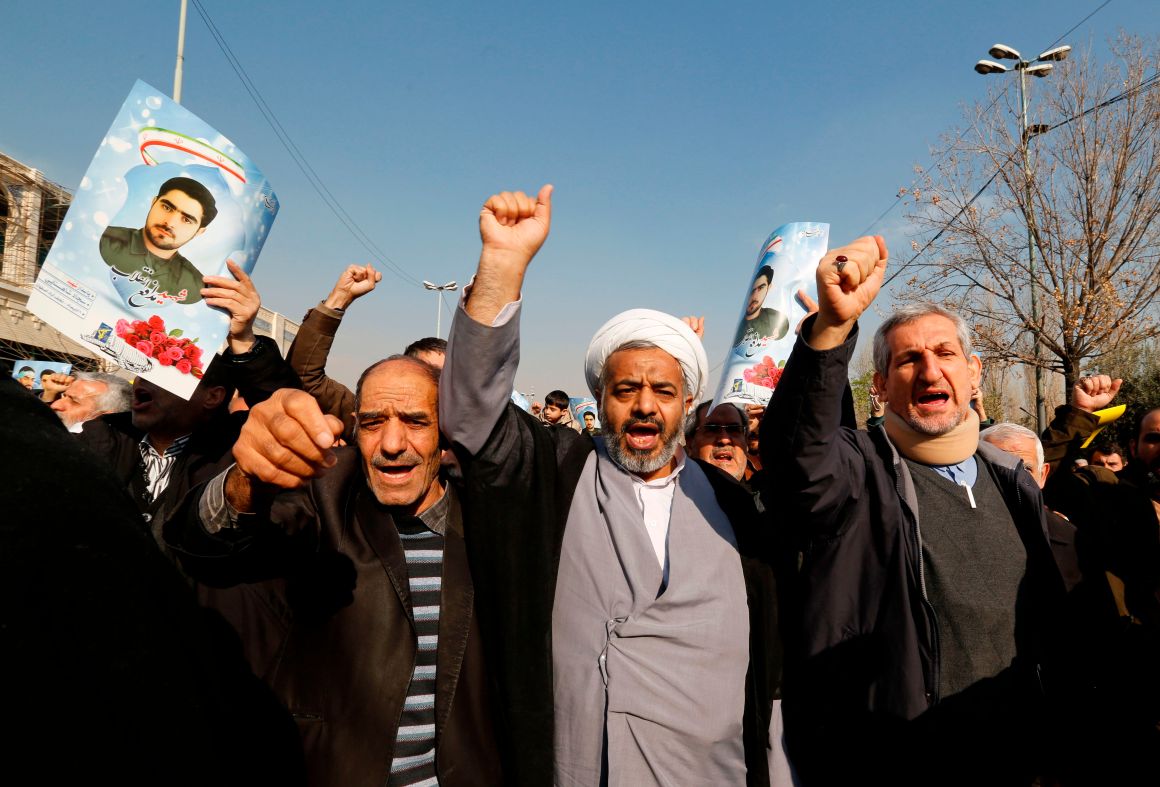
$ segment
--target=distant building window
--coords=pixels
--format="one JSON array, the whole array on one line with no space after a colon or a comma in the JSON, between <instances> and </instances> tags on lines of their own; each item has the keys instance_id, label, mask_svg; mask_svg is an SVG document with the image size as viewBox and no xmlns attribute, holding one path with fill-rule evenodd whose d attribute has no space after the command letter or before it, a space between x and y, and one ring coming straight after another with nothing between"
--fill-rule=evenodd
<instances>
[{"instance_id":1,"label":"distant building window","mask_svg":"<svg viewBox=\"0 0 1160 787\"><path fill-rule=\"evenodd\" d=\"M270 322L260 317L257 317L254 322L254 329L268 336L273 328Z\"/></svg>"},{"instance_id":2,"label":"distant building window","mask_svg":"<svg viewBox=\"0 0 1160 787\"><path fill-rule=\"evenodd\" d=\"M42 209L37 251L37 270L43 265L48 253L59 231L68 207L67 203L59 200L49 202L50 196L45 193L45 203Z\"/></svg>"}]
</instances>

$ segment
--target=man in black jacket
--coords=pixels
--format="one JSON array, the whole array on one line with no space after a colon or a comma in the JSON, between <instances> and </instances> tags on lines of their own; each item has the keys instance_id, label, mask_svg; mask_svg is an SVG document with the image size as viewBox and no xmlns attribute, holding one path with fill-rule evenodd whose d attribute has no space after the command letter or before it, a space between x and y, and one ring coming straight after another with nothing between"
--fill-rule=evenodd
<instances>
[{"instance_id":1,"label":"man in black jacket","mask_svg":"<svg viewBox=\"0 0 1160 787\"><path fill-rule=\"evenodd\" d=\"M164 548L160 527L188 490L218 473L231 462L230 450L246 417L244 413L229 414L227 407L235 387L251 406L258 403L280 388L301 388L301 383L280 354L272 338L256 336L251 328L260 308L260 297L250 278L231 261L230 268L235 277L205 277L207 287L199 292L208 305L224 309L231 316L226 351L214 359L188 401L139 377L133 384L130 412L107 415L88 422L77 438L107 464L130 492L160 547Z\"/></svg>"},{"instance_id":2,"label":"man in black jacket","mask_svg":"<svg viewBox=\"0 0 1160 787\"><path fill-rule=\"evenodd\" d=\"M769 533L759 524L752 498L732 477L684 455L678 445L685 419L705 387L708 365L699 339L685 322L644 308L616 315L598 331L587 351L586 378L599 406L603 434L596 438L565 429L549 429L508 402L517 365L520 291L527 267L549 233L551 186L535 197L507 191L488 199L480 216L481 250L478 273L454 319L441 385L440 421L464 468L466 536L480 603L481 626L506 724L521 747L514 784L768 784L769 719L780 657Z\"/></svg>"},{"instance_id":3,"label":"man in black jacket","mask_svg":"<svg viewBox=\"0 0 1160 787\"><path fill-rule=\"evenodd\" d=\"M803 558L794 591L796 614L788 625L785 708L790 750L808 785L876 774L899 783L1026 784L1034 774L1036 715L1046 628L1064 590L1046 538L1041 492L1013 457L978 441L978 421L968 403L981 375L965 324L956 315L929 303L900 310L881 324L874 341L875 385L888 402L884 427L866 432L840 427L841 402L857 337L857 320L875 298L882 283L887 254L881 238L865 238L825 254L817 269L820 313L805 324L761 426L761 445L767 476L766 505L777 505L798 529Z\"/></svg>"}]
</instances>

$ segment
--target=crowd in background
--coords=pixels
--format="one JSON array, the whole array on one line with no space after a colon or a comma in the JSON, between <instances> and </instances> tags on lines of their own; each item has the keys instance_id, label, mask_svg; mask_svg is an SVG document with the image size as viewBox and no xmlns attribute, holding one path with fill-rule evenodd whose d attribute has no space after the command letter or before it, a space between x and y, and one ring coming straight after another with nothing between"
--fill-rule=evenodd
<instances>
[{"instance_id":1,"label":"crowd in background","mask_svg":"<svg viewBox=\"0 0 1160 787\"><path fill-rule=\"evenodd\" d=\"M710 402L701 321L639 309L617 315L598 331L581 359L599 417L571 412L568 393L555 389L526 413L510 402L519 352L520 285L550 226L551 188L533 196L503 191L484 205L480 269L457 309L450 341L422 337L363 371L354 391L326 374L327 358L346 311L382 279L371 265L347 267L327 297L308 311L286 357L251 329L261 299L246 275L213 279L231 323L228 347L210 366L189 401L145 380L100 373L50 374L28 387L2 375L5 539L0 549L6 708L19 723L1 770L36 767L61 779L105 773L124 784L847 784L1118 784L1160 773L1160 405L1143 401L1131 428L1102 431L1097 411L1117 402L1120 381L1099 374L1081 378L1042 435L981 413L980 365L962 319L937 305L898 307L872 337L858 337L858 318L877 295L889 254L878 237L829 251L818 266L819 309L802 324L793 355L768 406ZM857 342L873 342L875 381L870 421L856 424L847 377Z\"/></svg>"}]
</instances>

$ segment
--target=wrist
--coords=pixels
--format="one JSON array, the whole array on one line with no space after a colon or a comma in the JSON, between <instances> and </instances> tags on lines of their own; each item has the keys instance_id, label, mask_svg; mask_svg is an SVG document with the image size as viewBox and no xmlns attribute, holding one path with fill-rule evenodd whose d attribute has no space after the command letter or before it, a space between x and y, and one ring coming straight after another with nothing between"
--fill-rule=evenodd
<instances>
[{"instance_id":1,"label":"wrist","mask_svg":"<svg viewBox=\"0 0 1160 787\"><path fill-rule=\"evenodd\" d=\"M819 312L817 316L810 322L806 326L808 333L804 337L808 345L815 350L829 350L839 346L845 342L856 323L856 319L843 322L834 321L823 313Z\"/></svg>"},{"instance_id":2,"label":"wrist","mask_svg":"<svg viewBox=\"0 0 1160 787\"><path fill-rule=\"evenodd\" d=\"M347 293L337 290L331 292L329 296L323 301L323 305L327 306L328 308L343 311L348 308L354 299Z\"/></svg>"},{"instance_id":3,"label":"wrist","mask_svg":"<svg viewBox=\"0 0 1160 787\"><path fill-rule=\"evenodd\" d=\"M231 353L238 355L244 354L252 350L257 341L257 337L251 326L248 325L244 330L237 333L238 334L231 333L228 338L228 347Z\"/></svg>"}]
</instances>

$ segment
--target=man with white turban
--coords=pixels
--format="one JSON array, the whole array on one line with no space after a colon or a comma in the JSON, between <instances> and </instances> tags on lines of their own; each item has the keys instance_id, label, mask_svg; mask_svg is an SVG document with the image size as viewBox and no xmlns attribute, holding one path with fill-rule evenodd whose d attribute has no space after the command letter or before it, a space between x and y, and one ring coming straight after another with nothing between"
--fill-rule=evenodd
<instances>
[{"instance_id":1,"label":"man with white turban","mask_svg":"<svg viewBox=\"0 0 1160 787\"><path fill-rule=\"evenodd\" d=\"M546 185L536 197L507 192L490 197L480 214L482 249L478 270L456 313L440 385L440 422L464 469L464 521L481 624L493 679L512 739L520 742L511 783L569 785L768 784L767 752L770 714L780 662L770 540L746 491L722 471L684 455L681 444L685 419L703 394L708 370L702 342L681 319L640 308L617 315L598 330L587 351L584 373L598 405L603 436L593 437L566 430L547 430L508 401L518 364L520 292L526 269L549 233L552 188Z\"/></svg>"}]
</instances>

